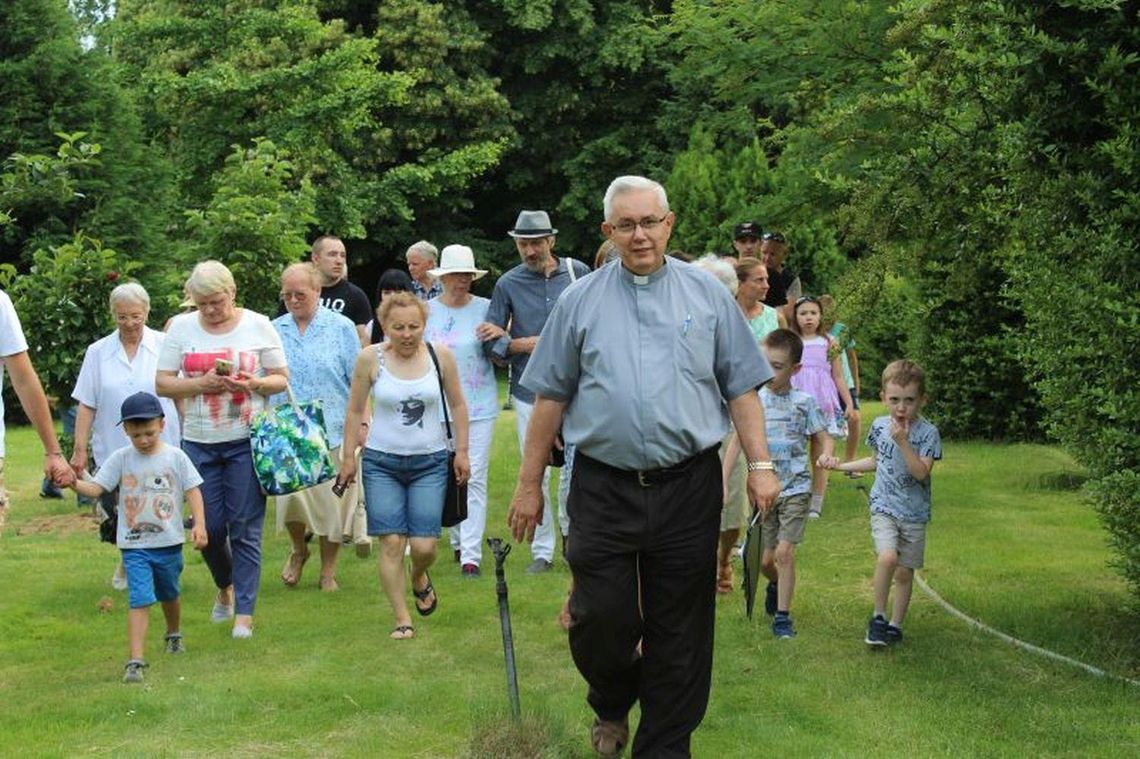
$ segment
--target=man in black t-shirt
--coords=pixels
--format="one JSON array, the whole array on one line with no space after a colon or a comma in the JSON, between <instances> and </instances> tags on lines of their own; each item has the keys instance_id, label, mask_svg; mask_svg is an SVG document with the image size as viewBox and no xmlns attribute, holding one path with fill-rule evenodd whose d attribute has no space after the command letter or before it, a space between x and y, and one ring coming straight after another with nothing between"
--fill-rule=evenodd
<instances>
[{"instance_id":1,"label":"man in black t-shirt","mask_svg":"<svg viewBox=\"0 0 1140 759\"><path fill-rule=\"evenodd\" d=\"M783 310L791 324L791 304L803 293L798 275L783 263L787 254L787 245L784 235L779 232L765 232L761 238L760 252L761 258L767 266L769 278L769 289L763 303L771 307Z\"/></svg>"},{"instance_id":2,"label":"man in black t-shirt","mask_svg":"<svg viewBox=\"0 0 1140 759\"><path fill-rule=\"evenodd\" d=\"M322 276L321 305L348 318L355 324L362 346L368 346L368 334L365 327L373 319L372 309L369 299L362 289L347 280L347 268L346 249L340 238L325 234L314 241L311 248L311 260ZM285 314L284 304L280 304L278 315Z\"/></svg>"}]
</instances>

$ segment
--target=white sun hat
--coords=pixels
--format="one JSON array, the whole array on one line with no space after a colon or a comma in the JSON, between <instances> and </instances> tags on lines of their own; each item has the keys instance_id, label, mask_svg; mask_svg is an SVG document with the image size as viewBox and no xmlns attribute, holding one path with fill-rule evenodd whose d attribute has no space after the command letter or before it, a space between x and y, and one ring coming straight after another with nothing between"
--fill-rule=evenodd
<instances>
[{"instance_id":1,"label":"white sun hat","mask_svg":"<svg viewBox=\"0 0 1140 759\"><path fill-rule=\"evenodd\" d=\"M474 254L471 248L464 245L452 244L443 248L440 254L440 265L436 268L429 270L428 274L433 277L438 278L445 274L468 273L473 274L476 281L485 275L487 271L475 267Z\"/></svg>"}]
</instances>

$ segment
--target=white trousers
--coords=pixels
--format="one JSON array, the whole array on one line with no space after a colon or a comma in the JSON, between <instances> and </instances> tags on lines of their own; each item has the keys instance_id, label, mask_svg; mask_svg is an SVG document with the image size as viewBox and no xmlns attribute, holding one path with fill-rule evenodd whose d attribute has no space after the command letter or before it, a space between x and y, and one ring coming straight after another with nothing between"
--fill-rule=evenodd
<instances>
[{"instance_id":1,"label":"white trousers","mask_svg":"<svg viewBox=\"0 0 1140 759\"><path fill-rule=\"evenodd\" d=\"M546 466L542 482L543 502L542 522L536 527L531 551L533 559L543 559L549 562L553 562L555 547L555 539L553 511L550 494L550 484L551 468ZM525 446L526 431L533 408L533 404L520 401L517 396L512 396L512 401L516 414L517 433L520 451L520 458Z\"/></svg>"},{"instance_id":2,"label":"white trousers","mask_svg":"<svg viewBox=\"0 0 1140 759\"><path fill-rule=\"evenodd\" d=\"M469 457L471 472L467 487L468 517L456 527L449 528L449 540L452 548L460 550L460 564L480 565L487 515L487 484L490 454L492 446L495 419L488 419L469 422Z\"/></svg>"}]
</instances>

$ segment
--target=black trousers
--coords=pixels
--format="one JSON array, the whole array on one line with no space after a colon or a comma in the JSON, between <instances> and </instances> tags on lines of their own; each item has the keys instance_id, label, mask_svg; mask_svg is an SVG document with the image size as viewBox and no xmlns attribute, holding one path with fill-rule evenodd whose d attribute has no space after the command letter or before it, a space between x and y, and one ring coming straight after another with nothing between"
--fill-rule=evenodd
<instances>
[{"instance_id":1,"label":"black trousers","mask_svg":"<svg viewBox=\"0 0 1140 759\"><path fill-rule=\"evenodd\" d=\"M620 721L639 700L642 715L633 744L634 757L689 757L690 736L703 719L709 697L714 637L716 558L722 491L720 462L714 447L690 459L680 471L652 474L642 479L635 473L613 468L578 452L567 506L571 525L567 558L574 576L569 640L572 656L589 687L588 702L601 720Z\"/></svg>"}]
</instances>

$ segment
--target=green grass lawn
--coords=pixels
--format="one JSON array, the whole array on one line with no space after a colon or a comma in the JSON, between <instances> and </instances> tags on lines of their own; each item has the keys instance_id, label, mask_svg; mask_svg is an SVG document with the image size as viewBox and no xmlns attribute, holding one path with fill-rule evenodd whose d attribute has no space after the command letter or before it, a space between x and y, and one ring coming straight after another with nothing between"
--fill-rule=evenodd
<instances>
[{"instance_id":1,"label":"green grass lawn","mask_svg":"<svg viewBox=\"0 0 1140 759\"><path fill-rule=\"evenodd\" d=\"M97 541L92 520L80 517L74 502L38 499L39 445L28 429L8 429L7 481L14 502L0 545L0 755L132 755L510 756L589 757L585 693L555 619L570 575L564 564L545 576L526 576L529 550L518 546L507 562L524 721L520 729L509 728L495 585L487 558L481 581L462 581L448 554L433 572L441 609L418 625L414 642L388 641L392 618L379 589L374 561L342 556L339 594L318 593L316 563L310 562L300 588L287 590L278 579L288 541L267 528L263 581L253 641L232 642L228 627L207 622L214 591L201 557L189 550L183 580L185 657L161 655L161 615L154 609L144 688L119 683L125 653L126 597L108 587L117 551ZM1140 750L1140 688L1101 679L1010 647L948 616L916 589L903 646L888 652L870 652L861 641L870 607L871 550L863 485L835 475L822 520L811 524L797 557L799 582L793 610L800 637L775 642L764 618L745 619L739 590L719 601L715 672L710 709L692 744L698 757L862 755L1135 756ZM934 473L934 520L929 531L926 578L951 603L1001 630L1120 674L1140 677L1140 622L1128 613L1125 587L1110 567L1103 533L1075 488L1081 474L1069 458L1051 447L950 443ZM501 535L517 462L513 414L505 411L498 424L488 533ZM104 596L115 606L100 612Z\"/></svg>"}]
</instances>

